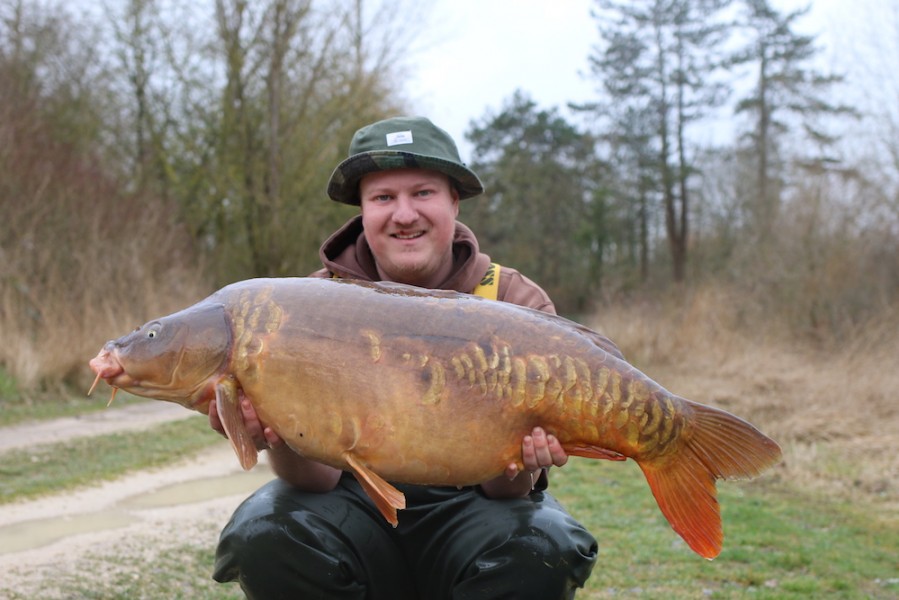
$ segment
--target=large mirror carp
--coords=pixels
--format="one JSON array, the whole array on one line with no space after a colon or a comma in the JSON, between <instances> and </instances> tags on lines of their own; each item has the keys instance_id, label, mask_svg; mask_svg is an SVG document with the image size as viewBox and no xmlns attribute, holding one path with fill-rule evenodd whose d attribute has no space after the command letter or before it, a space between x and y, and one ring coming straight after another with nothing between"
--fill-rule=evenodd
<instances>
[{"instance_id":1,"label":"large mirror carp","mask_svg":"<svg viewBox=\"0 0 899 600\"><path fill-rule=\"evenodd\" d=\"M755 476L781 459L779 446L747 422L727 412L674 395L622 359L600 334L559 316L464 294L392 284L311 278L253 279L229 285L189 308L148 323L117 340L109 341L90 363L98 379L137 395L174 402L206 414L213 400L243 468L254 466L258 452L241 419L240 398L250 399L260 419L302 456L354 473L387 520L395 524L406 499L390 482L436 485L473 485L499 476L512 461L521 465L521 439L538 425L557 438L569 455L612 460L633 459L639 464L665 517L693 550L709 559L720 553L723 537L715 480Z\"/></svg>"}]
</instances>

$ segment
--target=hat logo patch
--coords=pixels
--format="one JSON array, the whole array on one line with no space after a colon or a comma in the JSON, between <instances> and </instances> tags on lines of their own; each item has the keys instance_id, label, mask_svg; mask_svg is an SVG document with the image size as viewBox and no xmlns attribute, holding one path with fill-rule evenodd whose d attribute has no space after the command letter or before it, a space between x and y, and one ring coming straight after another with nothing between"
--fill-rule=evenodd
<instances>
[{"instance_id":1,"label":"hat logo patch","mask_svg":"<svg viewBox=\"0 0 899 600\"><path fill-rule=\"evenodd\" d=\"M409 144L413 143L413 139L411 129L406 131L400 131L386 134L386 143L388 147L404 144Z\"/></svg>"}]
</instances>

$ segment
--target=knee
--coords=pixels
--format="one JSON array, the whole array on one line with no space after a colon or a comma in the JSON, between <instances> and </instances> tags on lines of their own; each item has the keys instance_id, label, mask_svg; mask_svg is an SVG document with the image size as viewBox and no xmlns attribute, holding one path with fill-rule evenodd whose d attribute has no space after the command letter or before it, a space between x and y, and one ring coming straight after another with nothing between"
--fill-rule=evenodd
<instances>
[{"instance_id":1,"label":"knee","mask_svg":"<svg viewBox=\"0 0 899 600\"><path fill-rule=\"evenodd\" d=\"M314 535L294 519L276 514L230 521L221 534L216 554L215 579L221 581L232 581L251 572L275 571L288 555L301 564L305 562L303 554L310 553L321 555L326 554L321 547L325 542L324 534Z\"/></svg>"},{"instance_id":2,"label":"knee","mask_svg":"<svg viewBox=\"0 0 899 600\"><path fill-rule=\"evenodd\" d=\"M486 590L507 590L509 597L543 599L573 598L575 590L583 586L590 575L597 557L597 542L591 534L564 511L538 511L544 514L522 525L500 542L485 550L470 563L462 586L456 590L458 598L480 598Z\"/></svg>"},{"instance_id":3,"label":"knee","mask_svg":"<svg viewBox=\"0 0 899 600\"><path fill-rule=\"evenodd\" d=\"M281 514L276 508L278 497L284 494L286 490L279 480L275 480L263 486L243 502L236 510L229 521L221 532L216 553L216 563L213 578L221 582L237 580L242 572L254 569L266 563L267 555L279 552L283 543L282 539L287 531L278 521Z\"/></svg>"},{"instance_id":4,"label":"knee","mask_svg":"<svg viewBox=\"0 0 899 600\"><path fill-rule=\"evenodd\" d=\"M279 490L265 486L240 506L222 532L217 549L213 578L220 582L238 581L248 598L301 597L310 590L335 589L334 597L361 597L364 593L353 552L347 548L342 537L335 534L331 525L311 512L300 510L284 510L275 499Z\"/></svg>"},{"instance_id":5,"label":"knee","mask_svg":"<svg viewBox=\"0 0 899 600\"><path fill-rule=\"evenodd\" d=\"M579 584L583 584L589 575L597 556L598 546L595 538L584 526L575 519L548 493L544 493L538 509L532 513L527 523L518 528L516 534L510 541L514 544L520 543L523 547L532 548L538 562L541 554L552 565L557 565L559 570L563 571L567 568L571 570Z\"/></svg>"},{"instance_id":6,"label":"knee","mask_svg":"<svg viewBox=\"0 0 899 600\"><path fill-rule=\"evenodd\" d=\"M508 557L509 566L520 571L520 578L524 581L531 581L533 586L540 587L539 582L545 582L546 589L572 589L583 586L591 572L597 556L597 544L593 536L573 520L565 528L549 527L530 527L526 530L517 532L498 550ZM546 594L547 598L563 596L556 594Z\"/></svg>"}]
</instances>

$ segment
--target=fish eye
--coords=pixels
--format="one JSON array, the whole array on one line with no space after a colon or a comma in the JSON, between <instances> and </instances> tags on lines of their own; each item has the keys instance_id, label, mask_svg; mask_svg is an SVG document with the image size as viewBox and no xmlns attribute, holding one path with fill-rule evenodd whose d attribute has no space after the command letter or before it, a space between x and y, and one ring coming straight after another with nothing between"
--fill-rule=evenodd
<instances>
[{"instance_id":1,"label":"fish eye","mask_svg":"<svg viewBox=\"0 0 899 600\"><path fill-rule=\"evenodd\" d=\"M153 339L157 337L158 333L157 329L152 329L147 332L147 336L149 339Z\"/></svg>"}]
</instances>

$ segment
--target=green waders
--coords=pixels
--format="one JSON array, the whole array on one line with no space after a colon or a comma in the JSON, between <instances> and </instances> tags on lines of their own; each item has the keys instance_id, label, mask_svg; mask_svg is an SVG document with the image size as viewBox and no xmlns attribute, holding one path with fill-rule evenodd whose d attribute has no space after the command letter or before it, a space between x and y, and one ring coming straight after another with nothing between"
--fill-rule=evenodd
<instances>
[{"instance_id":1,"label":"green waders","mask_svg":"<svg viewBox=\"0 0 899 600\"><path fill-rule=\"evenodd\" d=\"M407 508L399 513L399 527L393 528L382 517L351 474L344 474L335 490L326 494L302 493L280 480L271 481L248 498L237 510L221 534L213 578L219 582L238 581L248 598L261 600L286 599L322 599L413 600L469 599L550 600L574 597L575 590L584 584L596 559L597 544L593 537L547 493L538 491L523 499L497 500L487 499L477 487L453 488L399 485L407 499Z\"/></svg>"}]
</instances>

